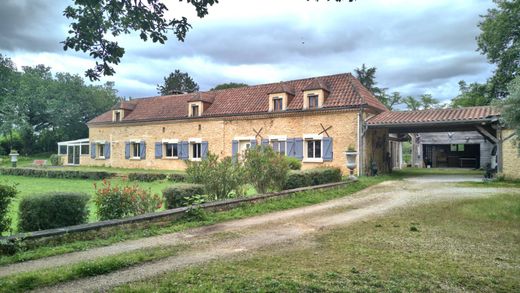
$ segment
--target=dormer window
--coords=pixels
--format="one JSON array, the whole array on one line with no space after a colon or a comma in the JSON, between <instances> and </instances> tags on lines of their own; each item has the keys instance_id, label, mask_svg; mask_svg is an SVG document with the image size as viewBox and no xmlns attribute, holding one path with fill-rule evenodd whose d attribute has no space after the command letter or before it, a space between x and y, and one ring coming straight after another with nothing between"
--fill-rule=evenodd
<instances>
[{"instance_id":1,"label":"dormer window","mask_svg":"<svg viewBox=\"0 0 520 293\"><path fill-rule=\"evenodd\" d=\"M124 115L123 110L114 110L113 113L112 121L114 122L118 122L122 121L123 115Z\"/></svg>"},{"instance_id":2,"label":"dormer window","mask_svg":"<svg viewBox=\"0 0 520 293\"><path fill-rule=\"evenodd\" d=\"M115 115L115 120L116 122L121 121L121 113L120 112L116 112Z\"/></svg>"},{"instance_id":3,"label":"dormer window","mask_svg":"<svg viewBox=\"0 0 520 293\"><path fill-rule=\"evenodd\" d=\"M308 95L308 108L311 109L317 109L319 106L319 99L318 95L311 94L313 95Z\"/></svg>"},{"instance_id":4,"label":"dormer window","mask_svg":"<svg viewBox=\"0 0 520 293\"><path fill-rule=\"evenodd\" d=\"M203 111L203 102L190 102L188 106L188 116L191 117L198 117L202 115Z\"/></svg>"},{"instance_id":5,"label":"dormer window","mask_svg":"<svg viewBox=\"0 0 520 293\"><path fill-rule=\"evenodd\" d=\"M281 97L276 97L274 98L273 99L273 111L282 111L283 109L283 98Z\"/></svg>"},{"instance_id":6,"label":"dormer window","mask_svg":"<svg viewBox=\"0 0 520 293\"><path fill-rule=\"evenodd\" d=\"M192 116L196 117L199 116L199 105L192 105Z\"/></svg>"}]
</instances>

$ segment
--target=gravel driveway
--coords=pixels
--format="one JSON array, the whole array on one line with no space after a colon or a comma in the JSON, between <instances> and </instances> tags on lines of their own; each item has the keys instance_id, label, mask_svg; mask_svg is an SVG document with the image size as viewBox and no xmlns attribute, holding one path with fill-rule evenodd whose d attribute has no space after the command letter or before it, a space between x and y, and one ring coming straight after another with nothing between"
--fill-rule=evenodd
<instances>
[{"instance_id":1,"label":"gravel driveway","mask_svg":"<svg viewBox=\"0 0 520 293\"><path fill-rule=\"evenodd\" d=\"M347 225L374 217L381 216L394 209L441 200L455 200L461 198L484 197L507 192L520 193L520 189L487 188L463 187L455 183L465 181L477 181L481 178L470 176L425 176L396 181L387 181L361 191L353 195L310 206L262 215L189 230L181 232L123 242L109 246L0 267L0 277L16 273L55 267L127 252L138 249L181 244L188 244L191 248L177 255L157 261L128 268L104 275L67 282L54 287L40 289L41 292L66 292L103 291L111 287L130 282L151 277L155 275L220 258L254 253L255 249L287 241L302 239L320 230L332 228L339 225ZM222 237L222 235L230 235L233 237Z\"/></svg>"}]
</instances>

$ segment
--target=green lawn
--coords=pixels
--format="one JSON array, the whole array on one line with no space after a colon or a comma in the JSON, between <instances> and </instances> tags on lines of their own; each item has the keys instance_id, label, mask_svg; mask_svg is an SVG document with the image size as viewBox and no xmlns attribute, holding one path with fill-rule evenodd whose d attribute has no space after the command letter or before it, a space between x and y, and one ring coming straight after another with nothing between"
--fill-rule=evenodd
<instances>
[{"instance_id":1,"label":"green lawn","mask_svg":"<svg viewBox=\"0 0 520 293\"><path fill-rule=\"evenodd\" d=\"M265 248L250 257L218 260L210 263L162 275L155 278L126 285L116 288L117 292L363 292L520 292L520 210L520 196L506 194L484 199L468 199L455 202L446 202L399 210L385 217L361 222L341 228L321 232L308 241L296 241Z\"/></svg>"},{"instance_id":2,"label":"green lawn","mask_svg":"<svg viewBox=\"0 0 520 293\"><path fill-rule=\"evenodd\" d=\"M13 201L11 205L9 214L13 220L11 225L15 232L17 224L18 215L17 217L18 206L20 199L28 195L56 191L84 192L91 195L95 194L94 182L101 183L101 181L81 179L67 179L45 178L37 178L21 176L6 176L2 175L0 178L0 183L15 184L19 193ZM144 188L150 188L152 192L161 195L164 188L173 184L172 182L164 181L157 181L155 182L136 182L140 186ZM92 222L97 220L94 203L90 202L89 205L90 212L89 221ZM123 183L123 180L119 178L115 178L110 180L113 184L119 184ZM128 183L133 184L134 182L130 182Z\"/></svg>"}]
</instances>

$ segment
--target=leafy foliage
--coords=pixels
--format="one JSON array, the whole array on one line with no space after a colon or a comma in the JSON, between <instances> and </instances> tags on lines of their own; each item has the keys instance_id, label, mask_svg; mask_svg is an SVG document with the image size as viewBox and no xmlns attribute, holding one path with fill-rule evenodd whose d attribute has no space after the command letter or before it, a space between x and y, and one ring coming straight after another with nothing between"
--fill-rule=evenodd
<instances>
[{"instance_id":1,"label":"leafy foliage","mask_svg":"<svg viewBox=\"0 0 520 293\"><path fill-rule=\"evenodd\" d=\"M520 76L518 76L510 83L507 89L509 94L505 99L497 103L501 110L501 117L505 122L507 126L511 128L516 130L517 142L520 135L520 80ZM520 151L520 144L518 144L519 148Z\"/></svg>"},{"instance_id":2,"label":"leafy foliage","mask_svg":"<svg viewBox=\"0 0 520 293\"><path fill-rule=\"evenodd\" d=\"M139 32L139 37L144 41L151 39L154 43L158 42L163 44L167 41L169 32L173 32L179 41L184 41L187 32L191 27L186 17L172 18L167 18L168 7L159 0L134 1L126 0L87 1L75 0L73 5L68 6L64 12L64 16L71 20L69 35L64 42L64 50L71 49L77 51L88 52L90 56L97 60L95 67L87 70L86 75L92 80L97 80L103 75L112 75L116 72L110 65L120 63L125 51L113 38L123 34L129 34L133 32ZM187 2L194 6L197 16L201 18L208 14L208 7L218 2L218 0L202 0L198 1L188 0Z\"/></svg>"},{"instance_id":3,"label":"leafy foliage","mask_svg":"<svg viewBox=\"0 0 520 293\"><path fill-rule=\"evenodd\" d=\"M49 159L51 163L52 166L59 166L63 164L63 163L60 156L56 154L52 154Z\"/></svg>"},{"instance_id":4,"label":"leafy foliage","mask_svg":"<svg viewBox=\"0 0 520 293\"><path fill-rule=\"evenodd\" d=\"M31 154L41 152L56 152L56 142L63 140L70 140L88 136L87 122L111 108L118 100L113 83L107 83L101 86L86 85L83 79L77 75L73 75L66 73L58 73L53 76L49 67L42 65L31 67L24 67L19 72L12 61L8 58L0 55L0 81L2 85L0 91L0 133L8 142L7 148L11 148L19 142L22 146L18 150L23 154Z\"/></svg>"},{"instance_id":5,"label":"leafy foliage","mask_svg":"<svg viewBox=\"0 0 520 293\"><path fill-rule=\"evenodd\" d=\"M442 107L442 106L438 100L434 98L429 94L424 94L419 97L420 98L414 98L416 97L409 96L403 99L402 101L406 106L408 110L422 110Z\"/></svg>"},{"instance_id":6,"label":"leafy foliage","mask_svg":"<svg viewBox=\"0 0 520 293\"><path fill-rule=\"evenodd\" d=\"M189 198L198 195L203 195L204 191L204 186L200 184L192 184L184 183L182 184L177 184L167 188L162 191L164 197L166 201L166 207L169 209L186 206L190 204Z\"/></svg>"},{"instance_id":7,"label":"leafy foliage","mask_svg":"<svg viewBox=\"0 0 520 293\"><path fill-rule=\"evenodd\" d=\"M8 230L11 224L11 220L8 215L8 209L12 199L16 196L17 192L16 187L4 184L0 184L0 232Z\"/></svg>"},{"instance_id":8,"label":"leafy foliage","mask_svg":"<svg viewBox=\"0 0 520 293\"><path fill-rule=\"evenodd\" d=\"M289 165L282 155L274 151L271 147L265 146L259 146L248 149L245 154L244 165L244 170L248 180L256 189L260 193L265 193L269 191L274 191L283 189L289 169Z\"/></svg>"},{"instance_id":9,"label":"leafy foliage","mask_svg":"<svg viewBox=\"0 0 520 293\"><path fill-rule=\"evenodd\" d=\"M482 16L483 20L478 25L481 30L481 34L477 38L478 50L485 55L490 63L497 65L494 75L489 81L492 94L493 97L502 98L506 96L508 91L507 86L515 77L519 75L520 61L520 36L518 29L520 26L520 1L514 0L493 0L497 8L488 9L487 14Z\"/></svg>"},{"instance_id":10,"label":"leafy foliage","mask_svg":"<svg viewBox=\"0 0 520 293\"><path fill-rule=\"evenodd\" d=\"M459 88L460 94L456 97L452 99L451 104L452 107L464 107L481 106L490 105L493 99L488 84L472 83L468 85L465 81L459 81Z\"/></svg>"},{"instance_id":11,"label":"leafy foliage","mask_svg":"<svg viewBox=\"0 0 520 293\"><path fill-rule=\"evenodd\" d=\"M230 83L226 83L220 84L211 89L210 90L210 91L226 89L236 88L247 87L248 85L249 84L242 83L228 82Z\"/></svg>"},{"instance_id":12,"label":"leafy foliage","mask_svg":"<svg viewBox=\"0 0 520 293\"><path fill-rule=\"evenodd\" d=\"M62 171L58 170L34 169L26 168L0 168L0 174L4 175L23 176L31 177L50 178L77 179L92 179L97 180L109 178L116 174L103 171L84 171L66 170Z\"/></svg>"},{"instance_id":13,"label":"leafy foliage","mask_svg":"<svg viewBox=\"0 0 520 293\"><path fill-rule=\"evenodd\" d=\"M290 172L287 178L284 189L292 189L302 187L318 185L329 183L338 182L342 181L342 174L340 168L320 168L318 169L314 169L302 171L294 171Z\"/></svg>"},{"instance_id":14,"label":"leafy foliage","mask_svg":"<svg viewBox=\"0 0 520 293\"><path fill-rule=\"evenodd\" d=\"M188 73L181 72L181 71L177 69L166 77L164 77L164 85L157 85L157 89L159 94L164 95L168 95L176 93L191 93L199 90L198 84L190 77Z\"/></svg>"},{"instance_id":15,"label":"leafy foliage","mask_svg":"<svg viewBox=\"0 0 520 293\"><path fill-rule=\"evenodd\" d=\"M245 183L245 179L243 167L240 162L233 163L231 157L226 157L221 160L220 161L217 155L209 153L206 159L199 162L186 161L187 167L186 171L188 175L188 182L204 184L206 194L215 199L223 199L231 196L232 192L239 195L243 189L241 188Z\"/></svg>"},{"instance_id":16,"label":"leafy foliage","mask_svg":"<svg viewBox=\"0 0 520 293\"><path fill-rule=\"evenodd\" d=\"M96 192L94 202L97 208L97 213L100 219L103 220L115 219L143 214L153 212L162 207L162 200L160 196L156 194L151 194L151 191L140 188L137 184L122 186L112 186L111 181L103 180L102 185L99 189L95 184Z\"/></svg>"},{"instance_id":17,"label":"leafy foliage","mask_svg":"<svg viewBox=\"0 0 520 293\"><path fill-rule=\"evenodd\" d=\"M23 197L20 203L19 210L19 231L33 231L63 227L85 223L88 217L88 213L87 204L90 198L88 194L81 193L52 192L54 193L39 194Z\"/></svg>"},{"instance_id":18,"label":"leafy foliage","mask_svg":"<svg viewBox=\"0 0 520 293\"><path fill-rule=\"evenodd\" d=\"M300 160L296 158L292 157L286 157L288 156L284 157L288 164L290 170L300 170L302 166L302 164Z\"/></svg>"},{"instance_id":19,"label":"leafy foliage","mask_svg":"<svg viewBox=\"0 0 520 293\"><path fill-rule=\"evenodd\" d=\"M159 180L163 180L167 178L167 174L155 173L129 173L128 176L128 180L132 181L136 181L151 182Z\"/></svg>"}]
</instances>

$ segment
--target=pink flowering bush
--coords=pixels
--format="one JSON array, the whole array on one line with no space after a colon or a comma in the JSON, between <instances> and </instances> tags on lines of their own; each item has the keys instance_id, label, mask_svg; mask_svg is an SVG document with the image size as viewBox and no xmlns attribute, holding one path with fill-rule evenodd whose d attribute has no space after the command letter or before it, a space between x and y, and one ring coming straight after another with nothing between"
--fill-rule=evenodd
<instances>
[{"instance_id":1,"label":"pink flowering bush","mask_svg":"<svg viewBox=\"0 0 520 293\"><path fill-rule=\"evenodd\" d=\"M113 186L110 181L103 180L100 188L95 184L96 193L94 197L94 202L97 208L97 214L100 220L104 220L115 219L138 215L153 212L162 207L162 198L156 194L152 194L150 189L146 190L140 187L136 184L130 185L117 185Z\"/></svg>"}]
</instances>

